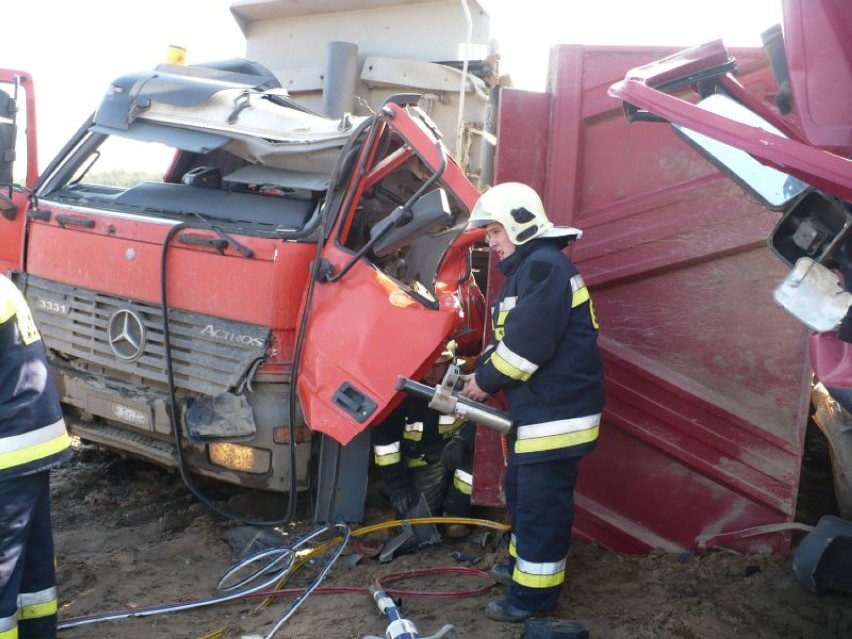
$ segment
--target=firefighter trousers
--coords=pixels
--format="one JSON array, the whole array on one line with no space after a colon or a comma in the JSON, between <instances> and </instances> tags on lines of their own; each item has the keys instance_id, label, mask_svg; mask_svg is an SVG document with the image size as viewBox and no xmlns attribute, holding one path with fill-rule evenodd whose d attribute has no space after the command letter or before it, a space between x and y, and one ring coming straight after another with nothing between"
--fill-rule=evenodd
<instances>
[{"instance_id":1,"label":"firefighter trousers","mask_svg":"<svg viewBox=\"0 0 852 639\"><path fill-rule=\"evenodd\" d=\"M423 494L433 516L439 516L443 515L459 517L465 517L469 515L470 509L470 496L469 491L465 492L455 483L453 472L445 468L439 459L430 459L424 465L409 469L415 495Z\"/></svg>"},{"instance_id":2,"label":"firefighter trousers","mask_svg":"<svg viewBox=\"0 0 852 639\"><path fill-rule=\"evenodd\" d=\"M564 583L566 560L570 542L574 513L574 490L578 473L579 457L523 464L518 464L516 454L510 454L506 470L505 481L506 500L512 526L509 552L513 560L512 582L507 599L510 604L526 610L549 611L555 608Z\"/></svg>"},{"instance_id":3,"label":"firefighter trousers","mask_svg":"<svg viewBox=\"0 0 852 639\"><path fill-rule=\"evenodd\" d=\"M55 639L57 635L57 602L50 506L49 471L45 470L30 475L0 480L0 639Z\"/></svg>"}]
</instances>

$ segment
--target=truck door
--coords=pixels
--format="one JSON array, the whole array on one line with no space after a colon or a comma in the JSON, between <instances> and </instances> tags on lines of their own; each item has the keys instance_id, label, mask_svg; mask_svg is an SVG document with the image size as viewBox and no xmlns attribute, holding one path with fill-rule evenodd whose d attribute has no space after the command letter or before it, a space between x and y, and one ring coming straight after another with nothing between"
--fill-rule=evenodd
<instances>
[{"instance_id":1,"label":"truck door","mask_svg":"<svg viewBox=\"0 0 852 639\"><path fill-rule=\"evenodd\" d=\"M304 415L311 430L323 432L343 444L370 425L381 420L403 398L395 387L399 376L419 379L429 368L446 341L457 334L470 333L470 314L464 310L474 286L468 261L459 258L476 238L463 230L478 193L451 158L446 157L428 118L422 112L389 105L376 117L365 134L364 141L326 237L321 256L321 273L313 285L302 319L305 327L297 372L297 385Z\"/></svg>"},{"instance_id":2,"label":"truck door","mask_svg":"<svg viewBox=\"0 0 852 639\"><path fill-rule=\"evenodd\" d=\"M28 191L32 189L37 178L37 168L35 108L31 77L27 73L6 69L0 69L0 272L21 271L23 261L23 236L26 217Z\"/></svg>"}]
</instances>

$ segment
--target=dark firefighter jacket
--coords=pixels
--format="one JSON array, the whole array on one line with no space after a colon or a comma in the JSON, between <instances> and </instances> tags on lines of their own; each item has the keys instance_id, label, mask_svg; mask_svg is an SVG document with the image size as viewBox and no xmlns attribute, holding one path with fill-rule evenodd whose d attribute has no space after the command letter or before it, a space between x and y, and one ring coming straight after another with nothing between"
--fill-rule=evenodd
<instances>
[{"instance_id":1,"label":"dark firefighter jacket","mask_svg":"<svg viewBox=\"0 0 852 639\"><path fill-rule=\"evenodd\" d=\"M70 444L56 391L47 362L42 340L23 295L9 279L0 274L0 478L18 476L41 471L71 456Z\"/></svg>"},{"instance_id":2,"label":"dark firefighter jacket","mask_svg":"<svg viewBox=\"0 0 852 639\"><path fill-rule=\"evenodd\" d=\"M604 399L603 367L597 344L598 326L589 292L576 267L561 251L559 241L540 239L518 246L514 253L498 265L507 278L493 309L493 342L478 360L475 376L479 388L491 394L503 390L517 429L509 439L519 463L583 455L596 445Z\"/></svg>"},{"instance_id":3,"label":"dark firefighter jacket","mask_svg":"<svg viewBox=\"0 0 852 639\"><path fill-rule=\"evenodd\" d=\"M375 427L372 436L375 463L380 474L392 489L402 489L409 484L407 469L426 465L438 461L442 450L447 442L460 431L464 421L453 416L440 414L430 408L425 400L410 396L405 398L398 408L383 422Z\"/></svg>"}]
</instances>

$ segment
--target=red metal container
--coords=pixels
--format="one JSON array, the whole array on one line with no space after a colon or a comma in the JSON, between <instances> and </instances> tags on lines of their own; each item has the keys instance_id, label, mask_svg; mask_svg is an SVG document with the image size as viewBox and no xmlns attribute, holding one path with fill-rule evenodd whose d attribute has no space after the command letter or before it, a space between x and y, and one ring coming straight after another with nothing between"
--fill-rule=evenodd
<instances>
[{"instance_id":1,"label":"red metal container","mask_svg":"<svg viewBox=\"0 0 852 639\"><path fill-rule=\"evenodd\" d=\"M672 551L723 547L749 552L788 552L791 534L785 529L794 517L808 407L809 369L806 362L806 330L772 301L772 289L785 275L784 266L769 252L765 241L777 217L746 197L741 190L674 135L668 124L628 125L620 101L607 95L607 89L631 68L673 53L670 49L566 46L557 48L547 94L505 90L501 97L495 182L522 181L540 190L553 222L582 228L585 236L569 250L590 287L599 316L608 395L598 448L581 463L574 536L619 552L645 552L657 547ZM494 479L502 455L495 437L480 433L484 445L478 454L475 502L499 503L499 480ZM761 50L737 50L739 80L760 100L771 99L775 81Z\"/></svg>"}]
</instances>

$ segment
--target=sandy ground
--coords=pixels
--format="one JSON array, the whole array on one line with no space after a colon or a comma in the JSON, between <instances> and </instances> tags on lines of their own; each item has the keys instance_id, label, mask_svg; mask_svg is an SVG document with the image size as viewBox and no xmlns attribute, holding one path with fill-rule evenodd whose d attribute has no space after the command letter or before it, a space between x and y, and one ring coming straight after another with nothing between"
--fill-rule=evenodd
<instances>
[{"instance_id":1,"label":"sandy ground","mask_svg":"<svg viewBox=\"0 0 852 639\"><path fill-rule=\"evenodd\" d=\"M266 529L258 539L255 530L221 519L189 493L176 473L82 445L74 461L53 472L53 498L61 619L72 624L88 615L119 613L155 606L202 601L225 594L216 585L228 569L271 535L297 541L316 528L309 522L291 524L278 533ZM852 596L841 593L817 596L806 591L793 577L790 557L742 555L728 553L625 555L608 552L592 545L574 544L568 557L568 579L560 606L552 617L584 624L592 638L705 638L826 639L852 636ZM524 626L491 622L481 614L486 603L502 594L503 587L470 570L486 569L505 555L497 531L481 527L470 539L441 545L398 556L387 564L367 556L399 529L394 528L351 538L318 590L290 613L296 594L269 601L243 600L168 613L78 625L60 630L61 639L239 638L245 635L266 636L280 619L291 614L274 637L360 639L371 636L384 637L388 623L367 592L378 577L386 587L441 597L401 595L403 613L425 638L450 623L462 639L522 638ZM234 508L251 503L254 509L272 506L233 488L203 483L213 498ZM318 573L324 557L315 555L284 587L304 588ZM375 500L368 503L367 524L385 520L391 512ZM423 568L439 571L397 580L400 573ZM306 548L334 539L337 533L328 533ZM467 562L452 558L452 551L470 555Z\"/></svg>"}]
</instances>

